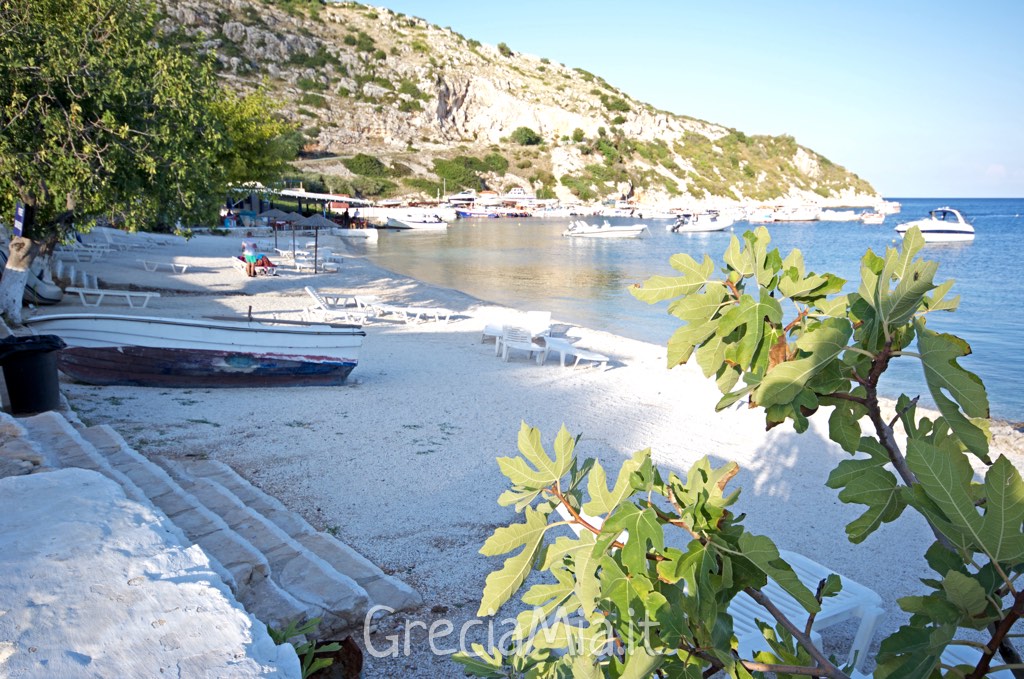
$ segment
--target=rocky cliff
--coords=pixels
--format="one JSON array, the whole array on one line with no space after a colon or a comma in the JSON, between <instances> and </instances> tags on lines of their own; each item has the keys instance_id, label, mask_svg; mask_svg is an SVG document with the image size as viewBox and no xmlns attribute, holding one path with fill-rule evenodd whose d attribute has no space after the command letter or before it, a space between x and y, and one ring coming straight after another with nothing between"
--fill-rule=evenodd
<instances>
[{"instance_id":1,"label":"rocky cliff","mask_svg":"<svg viewBox=\"0 0 1024 679\"><path fill-rule=\"evenodd\" d=\"M251 0L163 0L163 29L178 40L215 53L224 80L244 90L265 81L281 102L282 111L300 125L307 140L301 169L322 178L326 188L381 196L486 187L502 190L518 185L543 195L590 200L629 194L648 201L720 198L772 201L787 198L850 204L877 197L869 184L788 137L750 136L729 128L661 110L634 99L593 74L534 56L516 53L503 44L490 46L414 17L367 5L296 0L273 4Z\"/></svg>"}]
</instances>

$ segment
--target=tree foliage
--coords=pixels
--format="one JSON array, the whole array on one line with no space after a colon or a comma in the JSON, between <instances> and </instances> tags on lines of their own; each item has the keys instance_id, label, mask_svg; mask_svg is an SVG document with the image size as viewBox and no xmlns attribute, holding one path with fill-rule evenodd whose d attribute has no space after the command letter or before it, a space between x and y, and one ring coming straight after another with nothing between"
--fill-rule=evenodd
<instances>
[{"instance_id":1,"label":"tree foliage","mask_svg":"<svg viewBox=\"0 0 1024 679\"><path fill-rule=\"evenodd\" d=\"M988 401L981 381L957 362L971 350L963 340L928 328L928 313L956 310L958 299L949 295L953 281L935 282L937 263L917 258L924 242L916 228L905 235L902 248L864 254L858 291L843 293L844 281L833 275L807 272L799 250L782 257L763 228L731 240L720 271L708 255L700 261L682 253L669 260L679 276L654 276L631 290L638 299L651 303L669 302L668 311L683 323L668 342L669 368L693 359L722 392L719 409L743 399L764 411L768 429L788 420L802 433L819 407L830 407L829 437L851 456L838 464L826 482L843 502L864 506L864 512L846 527L847 538L856 544L909 509L925 517L936 539L924 556L932 572L921 574L929 593L898 600L910 620L884 641L876 660L876 679L932 679L939 676L980 677L1003 661L1024 669L1010 641L1010 630L1024 612L1024 597L1016 583L1024 568L1024 480L1007 458L990 459L987 432ZM520 614L510 649L484 649L458 659L476 676L587 677L703 677L718 669L733 677L849 676L815 647L807 633L824 600L841 590L839 578L830 578L812 592L801 584L769 538L748 533L732 510L739 492L726 490L739 468L733 462L714 468L704 457L682 478L662 475L643 450L624 463L613 484L598 462L576 458L577 439L562 429L548 455L538 431L522 425L518 456L497 460L512 486L498 500L523 514L525 522L497 529L480 551L487 556L513 554L486 580L479 615L493 615L516 593L534 568L549 572L556 581L533 585L521 598L531 608ZM916 398L899 397L896 418L883 418L877 385L893 360L919 361L939 416L919 415ZM769 649L744 658L737 649L738 631L728 605L742 592L767 609L760 628ZM941 663L944 652L960 628L986 631L988 643L974 644L980 660L967 673ZM773 604L765 588L769 578L802 605L808 618L795 622ZM545 541L547 530L569 524L579 536ZM671 548L666 531L680 532L684 545ZM556 510L565 521L548 521ZM971 458L983 469L976 478Z\"/></svg>"},{"instance_id":2,"label":"tree foliage","mask_svg":"<svg viewBox=\"0 0 1024 679\"><path fill-rule=\"evenodd\" d=\"M275 120L267 98L259 93L247 98L229 94L219 88L211 61L161 43L153 7L143 0L97 0L87 3L70 0L8 0L0 3L0 215L9 220L17 200L34 208L35 225L12 244L9 270L23 273L43 242L54 242L72 228L88 228L89 221L102 216L131 229L157 221L194 223L214 217L229 181L271 180L293 156L298 138L293 129ZM0 305L18 321L21 292L10 289L24 282L17 275L4 278L0 288Z\"/></svg>"}]
</instances>

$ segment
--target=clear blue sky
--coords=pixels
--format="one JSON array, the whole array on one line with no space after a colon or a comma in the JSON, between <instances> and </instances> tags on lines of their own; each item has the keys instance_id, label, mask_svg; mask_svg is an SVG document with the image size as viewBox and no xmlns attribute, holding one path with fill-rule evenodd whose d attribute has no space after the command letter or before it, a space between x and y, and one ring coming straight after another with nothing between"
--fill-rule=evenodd
<instances>
[{"instance_id":1,"label":"clear blue sky","mask_svg":"<svg viewBox=\"0 0 1024 679\"><path fill-rule=\"evenodd\" d=\"M487 44L506 43L510 48L588 70L637 99L663 109L729 126L750 134L792 134L798 142L867 179L881 194L891 197L1024 197L1024 0L923 0L787 1L727 0L518 0L511 2L456 0L379 0L369 3L421 18Z\"/></svg>"}]
</instances>

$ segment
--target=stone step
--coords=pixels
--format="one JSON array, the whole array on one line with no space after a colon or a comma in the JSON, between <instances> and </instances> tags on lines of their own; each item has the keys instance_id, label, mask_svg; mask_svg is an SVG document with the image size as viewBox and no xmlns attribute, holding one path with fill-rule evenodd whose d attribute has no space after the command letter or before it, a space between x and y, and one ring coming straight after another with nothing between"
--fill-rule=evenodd
<instances>
[{"instance_id":1,"label":"stone step","mask_svg":"<svg viewBox=\"0 0 1024 679\"><path fill-rule=\"evenodd\" d=\"M18 420L38 447L43 450L55 466L60 468L77 467L96 471L119 483L125 491L127 498L137 502L148 502L146 494L129 478L114 468L68 421L64 416L55 411L48 411L34 416L22 418Z\"/></svg>"},{"instance_id":2,"label":"stone step","mask_svg":"<svg viewBox=\"0 0 1024 679\"><path fill-rule=\"evenodd\" d=\"M159 463L187 490L195 495L204 505L220 515L232 528L264 553L271 564L271 577L283 588L305 604L322 609L319 633L331 638L361 627L369 607L369 595L352 578L340 572L325 560L293 538L277 524L246 504L218 481L193 474L180 462L163 457Z\"/></svg>"},{"instance_id":3,"label":"stone step","mask_svg":"<svg viewBox=\"0 0 1024 679\"><path fill-rule=\"evenodd\" d=\"M189 538L226 569L237 599L257 618L280 629L293 620L321 616L321 610L304 604L282 588L272 576L272 567L260 549L236 532L217 514L205 506L202 501L184 489L161 468L131 448L118 433L106 425L84 428L81 434L116 470L142 489L149 501L165 513Z\"/></svg>"},{"instance_id":4,"label":"stone step","mask_svg":"<svg viewBox=\"0 0 1024 679\"><path fill-rule=\"evenodd\" d=\"M11 476L25 475L37 472L58 468L59 464L56 456L43 449L31 439L26 429L12 416L4 412L0 412L0 478Z\"/></svg>"},{"instance_id":5,"label":"stone step","mask_svg":"<svg viewBox=\"0 0 1024 679\"><path fill-rule=\"evenodd\" d=\"M382 605L394 610L412 610L423 604L420 595L407 584L396 578L385 573L381 569L345 543L326 533L317 530L298 514L289 510L279 500L253 485L224 463L214 460L190 460L181 462L181 466L192 476L209 479L222 485L249 507L273 522L298 542L330 564L339 572L351 578L367 592L371 605Z\"/></svg>"}]
</instances>

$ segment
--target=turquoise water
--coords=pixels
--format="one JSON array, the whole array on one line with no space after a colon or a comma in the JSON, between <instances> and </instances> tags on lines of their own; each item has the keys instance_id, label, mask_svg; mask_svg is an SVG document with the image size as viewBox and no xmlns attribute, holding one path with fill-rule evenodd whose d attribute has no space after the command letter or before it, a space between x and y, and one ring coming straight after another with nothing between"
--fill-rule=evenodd
<instances>
[{"instance_id":1,"label":"turquoise water","mask_svg":"<svg viewBox=\"0 0 1024 679\"><path fill-rule=\"evenodd\" d=\"M706 252L719 262L732 234L740 234L750 226L742 222L722 233L681 235L669 233L662 222L650 222L650 238L607 241L561 237L568 221L545 219L458 220L445 232L381 231L378 244L364 246L369 259L382 267L438 285L456 289L483 300L515 308L551 310L553 318L663 345L679 323L667 314L665 304L650 306L635 300L626 289L654 274L675 275L667 261L674 253L685 252L699 259ZM946 204L961 210L978 232L973 243L926 246L925 256L940 263L937 280L955 279L954 293L962 295L959 312L934 316L929 327L963 336L975 352L961 363L983 379L989 391L993 416L1016 421L1024 420L1024 394L1017 382L1024 378L1024 316L1017 306L1024 297L1024 274L1020 266L1020 239L1024 225L1024 199L897 199L904 208L880 226L865 226L857 222L784 223L769 226L773 244L784 254L795 247L802 250L809 270L833 272L847 279L847 291L855 290L859 281L859 259L869 247L877 252L898 242L893 228L899 223L926 216L929 210ZM926 393L918 364L907 358L892 368L884 385L889 395Z\"/></svg>"}]
</instances>

